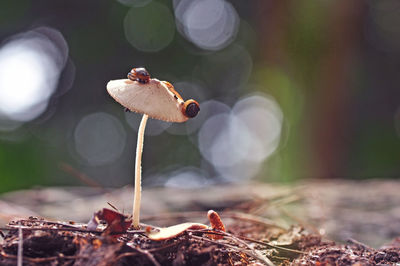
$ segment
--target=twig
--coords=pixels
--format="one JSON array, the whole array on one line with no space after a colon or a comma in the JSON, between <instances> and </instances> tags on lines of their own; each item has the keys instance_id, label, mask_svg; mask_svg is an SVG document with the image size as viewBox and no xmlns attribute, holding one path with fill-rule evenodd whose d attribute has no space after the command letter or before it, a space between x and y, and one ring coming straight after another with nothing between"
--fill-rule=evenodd
<instances>
[{"instance_id":1,"label":"twig","mask_svg":"<svg viewBox=\"0 0 400 266\"><path fill-rule=\"evenodd\" d=\"M254 215L259 215L265 211L269 208L273 207L278 208L282 206L283 205L287 205L287 204L303 199L298 195L291 194L287 195L283 196L285 197L281 197L274 200L271 200L266 204L261 205L257 208L251 212Z\"/></svg>"},{"instance_id":2,"label":"twig","mask_svg":"<svg viewBox=\"0 0 400 266\"><path fill-rule=\"evenodd\" d=\"M15 227L29 228L29 226L25 226L20 223L24 222L35 223L35 222L44 224L49 225L53 225L70 228L79 228L75 225L68 224L64 222L60 222L48 220L44 220L34 219L33 220L29 219L20 219L11 224L6 225L10 227L16 226Z\"/></svg>"},{"instance_id":3,"label":"twig","mask_svg":"<svg viewBox=\"0 0 400 266\"><path fill-rule=\"evenodd\" d=\"M298 250L282 247L274 245L261 241L260 241L250 238L242 236L238 236L238 238L252 242L257 244L266 246L270 248L273 248L282 250L294 253L303 254L307 254L307 252L305 252Z\"/></svg>"},{"instance_id":4,"label":"twig","mask_svg":"<svg viewBox=\"0 0 400 266\"><path fill-rule=\"evenodd\" d=\"M39 227L35 227L17 226L11 226L9 227L4 227L0 228L0 230L10 230L21 229L19 228L29 231L64 231L81 232L97 234L101 234L102 232L103 231L98 231L90 230L75 228L54 228L42 227L44 228Z\"/></svg>"},{"instance_id":5,"label":"twig","mask_svg":"<svg viewBox=\"0 0 400 266\"><path fill-rule=\"evenodd\" d=\"M305 228L310 229L313 233L318 234L320 234L319 229L315 226L310 223L305 221L294 215L293 215L289 212L282 206L278 207L277 206L278 211L279 211L288 217L293 220L298 224L302 225Z\"/></svg>"},{"instance_id":6,"label":"twig","mask_svg":"<svg viewBox=\"0 0 400 266\"><path fill-rule=\"evenodd\" d=\"M221 216L228 218L228 217L231 218L246 221L260 224L266 227L275 227L283 230L287 230L287 229L277 224L273 221L266 218L261 217L248 214L239 212L223 212Z\"/></svg>"},{"instance_id":7,"label":"twig","mask_svg":"<svg viewBox=\"0 0 400 266\"><path fill-rule=\"evenodd\" d=\"M59 168L64 171L68 173L72 176L75 177L85 184L91 187L103 190L105 190L104 187L97 182L95 181L87 175L81 172L74 168L70 165L64 162L60 162L62 163L59 163Z\"/></svg>"},{"instance_id":8,"label":"twig","mask_svg":"<svg viewBox=\"0 0 400 266\"><path fill-rule=\"evenodd\" d=\"M224 232L226 235L230 237L237 242L241 243L247 247L247 248L251 250L251 252L260 257L264 259L264 263L271 266L274 265L270 259L265 256L262 256L259 251L255 250L254 248L244 241L236 237L231 234Z\"/></svg>"},{"instance_id":9,"label":"twig","mask_svg":"<svg viewBox=\"0 0 400 266\"><path fill-rule=\"evenodd\" d=\"M123 253L116 257L114 261L116 262L125 257L128 257L140 255L139 254L138 250L137 252L127 252Z\"/></svg>"},{"instance_id":10,"label":"twig","mask_svg":"<svg viewBox=\"0 0 400 266\"><path fill-rule=\"evenodd\" d=\"M153 255L153 254L146 250L144 250L138 247L135 247L135 251L136 250L141 253L147 256L150 261L156 266L161 266L156 260Z\"/></svg>"},{"instance_id":11,"label":"twig","mask_svg":"<svg viewBox=\"0 0 400 266\"><path fill-rule=\"evenodd\" d=\"M42 231L63 231L82 232L87 233L100 234L104 232L102 231L88 230L84 229L74 228L49 228L43 227L45 228L35 227L15 226L12 226L8 227L1 227L0 230L13 230L21 228L22 229L30 231L37 231L35 230ZM125 232L112 232L112 234L134 234L145 233L145 230L129 230Z\"/></svg>"},{"instance_id":12,"label":"twig","mask_svg":"<svg viewBox=\"0 0 400 266\"><path fill-rule=\"evenodd\" d=\"M23 259L23 260L31 262L38 263L46 262L59 259L67 259L71 260L83 258L87 259L90 257L86 256L68 256L58 255L60 256L56 256L41 258L32 258L24 256ZM14 259L18 260L18 256L12 255L13 254L8 254L1 250L0 255L6 258Z\"/></svg>"},{"instance_id":13,"label":"twig","mask_svg":"<svg viewBox=\"0 0 400 266\"><path fill-rule=\"evenodd\" d=\"M370 250L374 250L374 249L370 247L365 244L358 241L352 238L348 238L350 239L347 239L347 242L351 244L353 244L357 246L363 248L361 249Z\"/></svg>"},{"instance_id":14,"label":"twig","mask_svg":"<svg viewBox=\"0 0 400 266\"><path fill-rule=\"evenodd\" d=\"M43 220L43 221L45 224L54 225L65 227L70 228L77 228L76 226L61 222L51 221L47 220Z\"/></svg>"},{"instance_id":15,"label":"twig","mask_svg":"<svg viewBox=\"0 0 400 266\"><path fill-rule=\"evenodd\" d=\"M243 249L233 246L229 244L207 238L205 237L192 235L191 237L198 240L212 243L218 245L224 246L236 251L239 252L245 253L245 254L270 266L275 266L275 264L270 261L267 257L261 255L256 252L254 252L251 250Z\"/></svg>"},{"instance_id":16,"label":"twig","mask_svg":"<svg viewBox=\"0 0 400 266\"><path fill-rule=\"evenodd\" d=\"M287 229L277 224L273 221L266 218L261 217L240 212L228 211L224 211L220 214L225 218L230 218L260 224L266 227L275 227L283 230L287 230ZM142 217L142 220L166 219L183 218L204 217L204 211L197 211L195 212L190 212L168 213L164 213L157 215L150 215Z\"/></svg>"},{"instance_id":17,"label":"twig","mask_svg":"<svg viewBox=\"0 0 400 266\"><path fill-rule=\"evenodd\" d=\"M239 238L239 239L244 240L255 243L256 244L262 245L272 249L278 249L294 253L302 254L306 254L308 253L303 251L287 248L270 244L265 242L242 236L233 236L233 235L226 232L218 231L210 231L209 229L199 230L195 230L189 229L188 232L198 233L207 234L214 234L224 236Z\"/></svg>"},{"instance_id":18,"label":"twig","mask_svg":"<svg viewBox=\"0 0 400 266\"><path fill-rule=\"evenodd\" d=\"M177 242L173 242L173 243L166 245L165 245L155 248L148 249L149 252L155 252L169 248L177 245L181 243Z\"/></svg>"},{"instance_id":19,"label":"twig","mask_svg":"<svg viewBox=\"0 0 400 266\"><path fill-rule=\"evenodd\" d=\"M153 265L157 266L161 266L154 257L152 253L148 250L144 250L138 247L134 247L130 246L138 253L133 252L127 252L120 255L114 260L117 261L125 257L135 256L139 254L137 253L144 255L153 263Z\"/></svg>"},{"instance_id":20,"label":"twig","mask_svg":"<svg viewBox=\"0 0 400 266\"><path fill-rule=\"evenodd\" d=\"M274 265L268 258L260 254L252 247L249 244L242 240L236 237L231 234L224 232L220 231L216 231L216 233L220 233L221 235L229 237L236 242L236 244L240 243L250 250L250 253L254 254L251 256L254 257L262 261L268 265ZM227 245L231 247L232 248L237 248L235 247L224 243L224 245ZM219 242L213 241L212 242L216 244L220 244ZM208 239L202 237L203 240L208 241ZM208 233L215 233L212 231ZM242 250L241 250L242 252L244 251Z\"/></svg>"},{"instance_id":21,"label":"twig","mask_svg":"<svg viewBox=\"0 0 400 266\"><path fill-rule=\"evenodd\" d=\"M23 262L23 233L22 228L19 228L18 233L19 240L18 241L18 251L17 256L18 254L17 262L17 266L22 266Z\"/></svg>"},{"instance_id":22,"label":"twig","mask_svg":"<svg viewBox=\"0 0 400 266\"><path fill-rule=\"evenodd\" d=\"M114 205L109 202L107 202L108 205L116 211L119 212L119 211Z\"/></svg>"}]
</instances>

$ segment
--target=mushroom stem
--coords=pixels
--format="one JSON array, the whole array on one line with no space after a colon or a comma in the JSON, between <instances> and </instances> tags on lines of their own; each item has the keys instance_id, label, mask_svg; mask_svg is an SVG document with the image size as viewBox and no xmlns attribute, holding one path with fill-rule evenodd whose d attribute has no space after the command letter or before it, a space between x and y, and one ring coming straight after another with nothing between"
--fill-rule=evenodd
<instances>
[{"instance_id":1,"label":"mushroom stem","mask_svg":"<svg viewBox=\"0 0 400 266\"><path fill-rule=\"evenodd\" d=\"M132 224L135 229L137 229L141 227L139 225L140 215L141 189L141 163L143 148L144 137L144 133L146 125L148 119L148 115L144 114L141 121L138 132L137 145L136 150L135 173L135 186L134 191L133 214L133 220Z\"/></svg>"}]
</instances>

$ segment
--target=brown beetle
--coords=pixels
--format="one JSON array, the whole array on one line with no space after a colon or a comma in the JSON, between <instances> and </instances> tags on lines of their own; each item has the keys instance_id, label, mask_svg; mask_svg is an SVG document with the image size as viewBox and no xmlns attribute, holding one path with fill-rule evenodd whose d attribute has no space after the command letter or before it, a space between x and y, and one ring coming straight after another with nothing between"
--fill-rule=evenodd
<instances>
[{"instance_id":1,"label":"brown beetle","mask_svg":"<svg viewBox=\"0 0 400 266\"><path fill-rule=\"evenodd\" d=\"M150 79L150 75L146 69L144 68L134 68L128 73L127 78L133 81L137 81L140 83L144 84L148 83Z\"/></svg>"}]
</instances>

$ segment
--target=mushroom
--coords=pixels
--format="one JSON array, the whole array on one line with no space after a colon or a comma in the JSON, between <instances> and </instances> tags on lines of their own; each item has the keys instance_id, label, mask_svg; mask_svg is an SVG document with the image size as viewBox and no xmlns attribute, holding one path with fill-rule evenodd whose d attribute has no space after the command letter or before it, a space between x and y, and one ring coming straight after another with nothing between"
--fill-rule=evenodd
<instances>
[{"instance_id":1,"label":"mushroom","mask_svg":"<svg viewBox=\"0 0 400 266\"><path fill-rule=\"evenodd\" d=\"M166 81L161 81L157 79L151 78L146 69L142 68L133 68L128 74L128 79L110 80L107 85L107 91L113 98L128 110L143 114L143 116L139 127L136 150L135 173L135 184L133 208L133 217L132 224L134 228L139 228L141 191L141 163L143 147L144 133L148 117L169 122L184 122L191 118L195 117L200 110L199 104L193 99L185 101L182 98L175 90L172 84Z\"/></svg>"}]
</instances>

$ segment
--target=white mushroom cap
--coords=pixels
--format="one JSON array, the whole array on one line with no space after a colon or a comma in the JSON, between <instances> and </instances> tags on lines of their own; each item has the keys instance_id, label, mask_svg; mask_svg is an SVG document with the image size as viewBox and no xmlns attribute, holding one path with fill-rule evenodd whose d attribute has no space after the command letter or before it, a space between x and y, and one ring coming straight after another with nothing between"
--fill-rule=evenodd
<instances>
[{"instance_id":1,"label":"white mushroom cap","mask_svg":"<svg viewBox=\"0 0 400 266\"><path fill-rule=\"evenodd\" d=\"M141 83L127 79L120 79L118 80L111 80L107 85L107 91L113 98L123 106L127 108L131 111L146 114L150 117L156 119L171 122L184 122L190 118L185 115L185 103L179 94L173 89L172 85L168 86L169 83L155 79L150 79L148 83Z\"/></svg>"}]
</instances>

